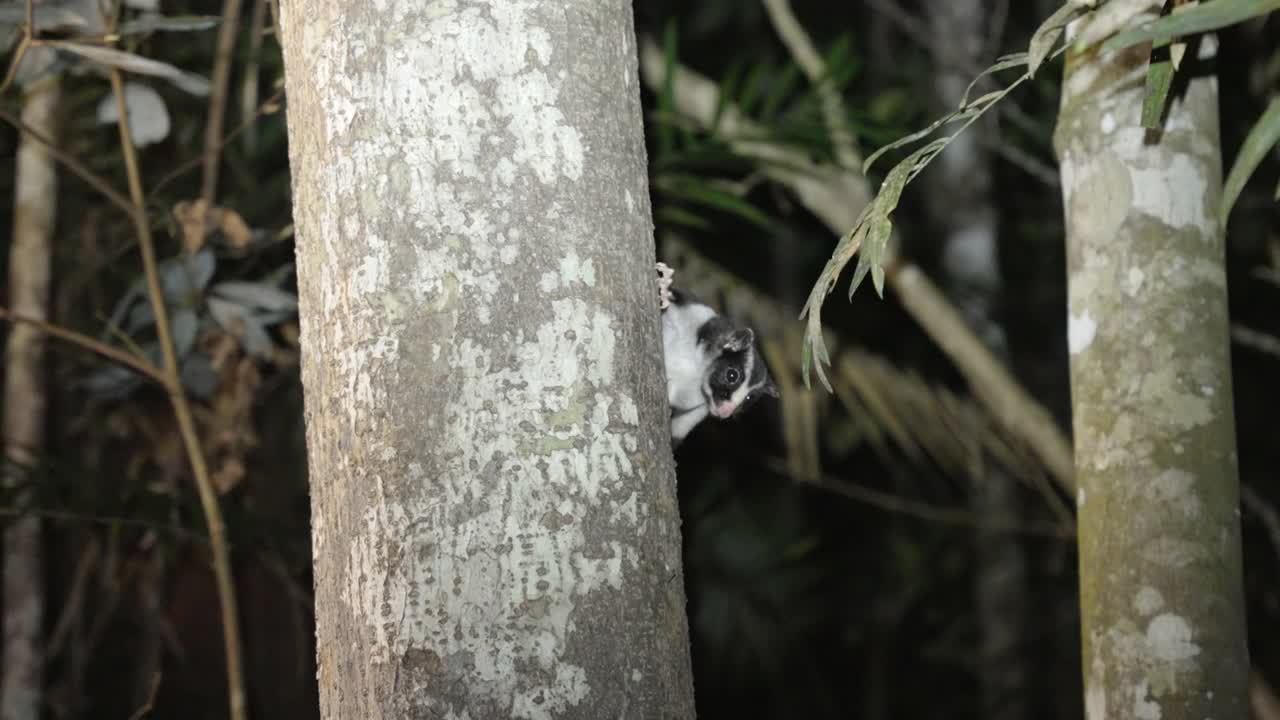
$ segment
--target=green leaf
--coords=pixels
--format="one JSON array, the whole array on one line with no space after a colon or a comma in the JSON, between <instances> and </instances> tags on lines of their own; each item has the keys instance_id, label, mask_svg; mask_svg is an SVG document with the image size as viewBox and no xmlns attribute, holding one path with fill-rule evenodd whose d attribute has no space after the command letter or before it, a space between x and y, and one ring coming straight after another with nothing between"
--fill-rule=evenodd
<instances>
[{"instance_id":1,"label":"green leaf","mask_svg":"<svg viewBox=\"0 0 1280 720\"><path fill-rule=\"evenodd\" d=\"M1169 52L1169 43L1165 42L1153 46L1148 67L1141 117L1141 124L1143 128L1154 129L1159 127L1170 90L1175 71Z\"/></svg>"},{"instance_id":2,"label":"green leaf","mask_svg":"<svg viewBox=\"0 0 1280 720\"><path fill-rule=\"evenodd\" d=\"M661 221L674 225L683 226L708 232L714 230L714 224L701 216L682 208L668 205L661 208L657 213Z\"/></svg>"},{"instance_id":3,"label":"green leaf","mask_svg":"<svg viewBox=\"0 0 1280 720\"><path fill-rule=\"evenodd\" d=\"M969 97L977 83L983 78L998 72L1005 70L1028 65L1029 57L1028 53L1014 53L997 59L995 63L981 72L970 82L958 106L962 108L970 106Z\"/></svg>"},{"instance_id":4,"label":"green leaf","mask_svg":"<svg viewBox=\"0 0 1280 720\"><path fill-rule=\"evenodd\" d=\"M731 65L719 89L716 108L711 122L708 126L708 131L713 135L718 131L723 114L731 99L735 96L738 86L742 79L744 64L736 59Z\"/></svg>"},{"instance_id":5,"label":"green leaf","mask_svg":"<svg viewBox=\"0 0 1280 720\"><path fill-rule=\"evenodd\" d=\"M661 92L658 99L658 109L665 115L675 118L678 114L675 107L673 89L676 61L677 39L676 24L674 19L667 24L664 33L664 78ZM665 154L671 152L675 146L675 126L670 123L661 123L658 130L659 138L659 154Z\"/></svg>"},{"instance_id":6,"label":"green leaf","mask_svg":"<svg viewBox=\"0 0 1280 720\"><path fill-rule=\"evenodd\" d=\"M1048 57L1053 50L1066 25L1090 10L1069 0L1042 23L1032 36L1027 55L1028 75L1033 77L1038 68Z\"/></svg>"},{"instance_id":7,"label":"green leaf","mask_svg":"<svg viewBox=\"0 0 1280 720\"><path fill-rule=\"evenodd\" d=\"M740 111L745 118L753 115L755 105L762 91L765 76L770 67L763 63L758 63L750 68L744 81L742 94L737 103Z\"/></svg>"},{"instance_id":8,"label":"green leaf","mask_svg":"<svg viewBox=\"0 0 1280 720\"><path fill-rule=\"evenodd\" d=\"M795 89L799 75L798 68L792 63L786 66L780 75L775 81L762 106L759 115L760 119L767 122L774 118L780 105Z\"/></svg>"},{"instance_id":9,"label":"green leaf","mask_svg":"<svg viewBox=\"0 0 1280 720\"><path fill-rule=\"evenodd\" d=\"M733 214L770 232L776 231L775 222L771 217L738 196L715 187L704 178L674 174L655 178L654 187L665 194Z\"/></svg>"},{"instance_id":10,"label":"green leaf","mask_svg":"<svg viewBox=\"0 0 1280 720\"><path fill-rule=\"evenodd\" d=\"M1169 42L1176 37L1216 30L1248 20L1280 9L1280 0L1215 0L1146 23L1108 39L1102 46L1103 51L1113 51L1144 42Z\"/></svg>"},{"instance_id":11,"label":"green leaf","mask_svg":"<svg viewBox=\"0 0 1280 720\"><path fill-rule=\"evenodd\" d=\"M1223 200L1220 209L1219 221L1222 227L1226 227L1229 214L1247 181L1273 147L1280 143L1280 96L1273 99L1268 107L1250 131L1243 144L1224 185ZM1280 201L1280 187L1277 187L1276 199Z\"/></svg>"}]
</instances>

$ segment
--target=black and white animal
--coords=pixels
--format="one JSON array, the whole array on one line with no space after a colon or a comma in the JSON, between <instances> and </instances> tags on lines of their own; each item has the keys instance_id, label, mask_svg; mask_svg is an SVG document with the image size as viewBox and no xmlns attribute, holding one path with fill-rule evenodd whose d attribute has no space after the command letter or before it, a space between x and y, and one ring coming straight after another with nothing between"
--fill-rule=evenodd
<instances>
[{"instance_id":1,"label":"black and white animal","mask_svg":"<svg viewBox=\"0 0 1280 720\"><path fill-rule=\"evenodd\" d=\"M755 344L754 332L749 327L740 327L684 292L670 286L674 271L663 263L658 263L660 306L662 313L664 355L673 445L678 445L708 414L722 420L736 415L764 395L778 397L778 391Z\"/></svg>"}]
</instances>

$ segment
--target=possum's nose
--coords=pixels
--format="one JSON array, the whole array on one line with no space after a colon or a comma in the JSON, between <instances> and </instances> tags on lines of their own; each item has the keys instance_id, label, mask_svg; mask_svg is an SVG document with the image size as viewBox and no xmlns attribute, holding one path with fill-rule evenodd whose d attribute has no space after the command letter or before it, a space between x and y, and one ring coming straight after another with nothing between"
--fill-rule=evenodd
<instances>
[{"instance_id":1,"label":"possum's nose","mask_svg":"<svg viewBox=\"0 0 1280 720\"><path fill-rule=\"evenodd\" d=\"M712 411L711 411L714 416L721 419L726 419L733 415L737 407L737 405L731 401L729 402L713 404Z\"/></svg>"}]
</instances>

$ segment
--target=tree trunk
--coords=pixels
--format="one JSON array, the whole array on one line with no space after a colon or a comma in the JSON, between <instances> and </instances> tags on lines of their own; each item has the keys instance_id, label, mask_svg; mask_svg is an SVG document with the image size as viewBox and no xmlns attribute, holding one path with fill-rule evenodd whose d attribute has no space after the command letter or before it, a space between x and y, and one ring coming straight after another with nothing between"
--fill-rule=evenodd
<instances>
[{"instance_id":1,"label":"tree trunk","mask_svg":"<svg viewBox=\"0 0 1280 720\"><path fill-rule=\"evenodd\" d=\"M690 718L693 705L673 465L670 452L632 12L627 0L434 2L307 0L282 6L303 344L303 372L311 479L321 713L327 718Z\"/></svg>"},{"instance_id":2,"label":"tree trunk","mask_svg":"<svg viewBox=\"0 0 1280 720\"><path fill-rule=\"evenodd\" d=\"M932 224L938 232L944 288L971 328L998 360L1009 365L1007 337L996 315L1002 290L999 270L997 212L993 204L993 176L990 154L981 147L977 132L961 133L938 159L938 170L929 176L928 203ZM1019 643L1027 631L1028 590L1025 554L1018 538L1006 532L980 531L975 535L975 569L973 596L980 641L977 663L981 695L982 717L991 720L1015 720L1026 716L1027 657L1019 651ZM952 111L960 102L971 79L968 66L985 67L988 59L984 56L991 9L988 0L928 0L928 15L935 57L942 59L933 81L940 112ZM994 462L975 469L969 505L978 517L1016 518L1022 515L1013 479ZM987 131L989 123L973 130Z\"/></svg>"},{"instance_id":3,"label":"tree trunk","mask_svg":"<svg viewBox=\"0 0 1280 720\"><path fill-rule=\"evenodd\" d=\"M1087 717L1243 720L1248 714L1248 661L1246 647L1223 234L1216 222L1221 190L1217 81L1196 58L1211 59L1216 42L1211 37L1189 50L1179 75L1188 82L1169 107L1161 133L1143 131L1139 122L1149 46L1114 53L1074 52L1068 56L1056 146L1061 165L1067 228L1070 363L1077 467L1084 683ZM1137 12L1151 3L1115 0L1107 9L1128 5L1132 23L1151 16Z\"/></svg>"},{"instance_id":4,"label":"tree trunk","mask_svg":"<svg viewBox=\"0 0 1280 720\"><path fill-rule=\"evenodd\" d=\"M44 638L43 631L45 604L41 518L34 513L21 515L9 522L4 532L3 679L0 683L0 720L35 720L41 716L43 691ZM48 316L51 263L51 236L54 228L57 191L56 174L52 157L44 146L22 133L18 148L13 231L9 262L9 309L16 314L44 321ZM6 346L3 425L6 483L19 487L29 482L28 471L34 466L43 450L46 409L44 334L29 323L10 324ZM59 78L55 75L24 87L23 121L46 137L56 138L57 105L60 94ZM24 489L17 497L29 498L31 494Z\"/></svg>"}]
</instances>

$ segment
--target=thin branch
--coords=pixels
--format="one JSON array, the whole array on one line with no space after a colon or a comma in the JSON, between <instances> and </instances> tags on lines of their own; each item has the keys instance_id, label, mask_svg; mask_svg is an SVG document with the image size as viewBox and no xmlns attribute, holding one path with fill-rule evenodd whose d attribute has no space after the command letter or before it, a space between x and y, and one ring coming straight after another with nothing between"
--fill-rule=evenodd
<instances>
[{"instance_id":1,"label":"thin branch","mask_svg":"<svg viewBox=\"0 0 1280 720\"><path fill-rule=\"evenodd\" d=\"M190 464L209 532L215 578L221 607L231 720L247 719L240 639L239 620L231 562L218 500L198 438L190 406L183 389L167 310L160 280L154 243L146 216L145 201L136 151L130 133L122 76L118 69L112 69L110 77L118 113L118 125L132 204L132 216L138 237L159 343L162 353L166 388Z\"/></svg>"},{"instance_id":2,"label":"thin branch","mask_svg":"<svg viewBox=\"0 0 1280 720\"><path fill-rule=\"evenodd\" d=\"M234 50L241 4L241 0L224 0L211 84L210 104L206 125L201 196L204 209L212 208L215 199L222 141L222 131L232 58Z\"/></svg>"},{"instance_id":3,"label":"thin branch","mask_svg":"<svg viewBox=\"0 0 1280 720\"><path fill-rule=\"evenodd\" d=\"M260 90L259 83L261 53L265 38L265 25L267 13L267 0L254 0L250 23L248 59L245 64L242 81L240 113L242 120L255 117ZM257 132L245 132L242 143L247 154L255 152L257 147Z\"/></svg>"},{"instance_id":4,"label":"thin branch","mask_svg":"<svg viewBox=\"0 0 1280 720\"><path fill-rule=\"evenodd\" d=\"M100 552L99 540L95 536L91 536L81 552L72 575L72 582L63 604L63 609L47 642L47 660L58 657L75 621L82 612L89 583Z\"/></svg>"},{"instance_id":5,"label":"thin branch","mask_svg":"<svg viewBox=\"0 0 1280 720\"><path fill-rule=\"evenodd\" d=\"M262 102L252 116L245 119L233 130L225 136L217 146L216 151L220 153L222 149L250 127L262 116L276 111L284 98L284 88L278 90L270 97ZM203 164L205 157L202 155L184 162L159 179L152 188L153 195L159 192L187 172Z\"/></svg>"},{"instance_id":6,"label":"thin branch","mask_svg":"<svg viewBox=\"0 0 1280 720\"><path fill-rule=\"evenodd\" d=\"M1261 520L1267 532L1274 551L1280 560L1280 512L1249 486L1241 484L1240 491L1241 504Z\"/></svg>"},{"instance_id":7,"label":"thin branch","mask_svg":"<svg viewBox=\"0 0 1280 720\"><path fill-rule=\"evenodd\" d=\"M126 197L111 187L108 182L85 166L73 157L59 149L51 140L16 117L0 108L0 119L44 146L52 156L74 174L92 187L127 214L132 212L131 203Z\"/></svg>"},{"instance_id":8,"label":"thin branch","mask_svg":"<svg viewBox=\"0 0 1280 720\"><path fill-rule=\"evenodd\" d=\"M140 720L152 711L159 687L161 683L162 675L158 670L154 675L148 697L144 704L130 716L130 720Z\"/></svg>"},{"instance_id":9,"label":"thin branch","mask_svg":"<svg viewBox=\"0 0 1280 720\"><path fill-rule=\"evenodd\" d=\"M795 60L819 94L825 123L831 136L837 159L840 165L849 168L860 168L862 160L847 122L844 105L839 90L832 82L824 61L816 49L811 39L797 19L790 5L790 0L762 0L774 27Z\"/></svg>"},{"instance_id":10,"label":"thin branch","mask_svg":"<svg viewBox=\"0 0 1280 720\"><path fill-rule=\"evenodd\" d=\"M0 94L3 94L10 86L16 77L19 67L32 43L31 33L28 30L23 36L19 43L4 79L0 84ZM28 6L30 7L31 0L28 0Z\"/></svg>"},{"instance_id":11,"label":"thin branch","mask_svg":"<svg viewBox=\"0 0 1280 720\"><path fill-rule=\"evenodd\" d=\"M39 319L13 313L4 308L0 308L0 318L11 322L27 324L37 328L46 334L81 347L131 369L153 380L162 385L166 385L166 377L162 371L144 359L101 342L96 339L69 329L54 325Z\"/></svg>"},{"instance_id":12,"label":"thin branch","mask_svg":"<svg viewBox=\"0 0 1280 720\"><path fill-rule=\"evenodd\" d=\"M1273 335L1238 324L1233 324L1231 328L1231 337L1234 342L1257 351L1276 356L1280 356L1280 339Z\"/></svg>"},{"instance_id":13,"label":"thin branch","mask_svg":"<svg viewBox=\"0 0 1280 720\"><path fill-rule=\"evenodd\" d=\"M1038 158L1011 143L1002 142L997 138L981 132L978 136L979 143L986 148L995 152L1004 160L1026 173L1049 189L1060 192L1060 176L1053 168Z\"/></svg>"},{"instance_id":14,"label":"thin branch","mask_svg":"<svg viewBox=\"0 0 1280 720\"><path fill-rule=\"evenodd\" d=\"M886 511L938 524L956 526L991 532L1005 532L1067 540L1075 538L1075 529L1071 527L1045 526L1033 526L1014 521L984 518L970 511L938 506L854 483L827 475L818 483L803 483L827 492ZM770 459L765 462L776 472L786 475L787 463L781 459Z\"/></svg>"}]
</instances>

